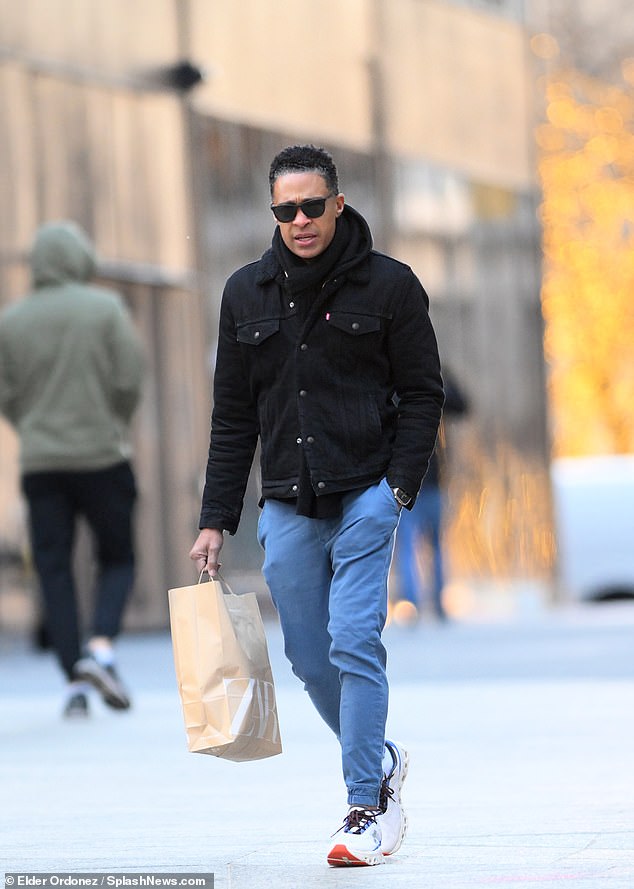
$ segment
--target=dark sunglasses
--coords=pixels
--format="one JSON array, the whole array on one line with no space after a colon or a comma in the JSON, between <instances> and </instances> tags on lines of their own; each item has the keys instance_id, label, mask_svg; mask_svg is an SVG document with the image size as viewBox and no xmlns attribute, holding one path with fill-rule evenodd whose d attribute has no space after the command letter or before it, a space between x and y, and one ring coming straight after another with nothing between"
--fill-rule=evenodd
<instances>
[{"instance_id":1,"label":"dark sunglasses","mask_svg":"<svg viewBox=\"0 0 634 889\"><path fill-rule=\"evenodd\" d=\"M298 203L290 202L277 204L271 204L270 207L275 217L279 222L286 223L292 222L295 218L299 208L305 216L312 219L321 217L324 214L326 201L333 195L331 194L325 197L310 198Z\"/></svg>"}]
</instances>

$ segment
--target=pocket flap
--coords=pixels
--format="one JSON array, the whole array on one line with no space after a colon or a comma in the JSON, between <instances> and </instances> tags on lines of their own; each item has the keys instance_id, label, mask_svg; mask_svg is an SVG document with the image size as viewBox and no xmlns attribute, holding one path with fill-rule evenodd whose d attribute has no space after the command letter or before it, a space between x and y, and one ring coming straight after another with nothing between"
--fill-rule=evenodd
<instances>
[{"instance_id":1,"label":"pocket flap","mask_svg":"<svg viewBox=\"0 0 634 889\"><path fill-rule=\"evenodd\" d=\"M237 338L238 342L254 345L258 345L279 331L280 324L279 319L267 319L259 321L253 322L248 322L238 325L237 330Z\"/></svg>"},{"instance_id":2,"label":"pocket flap","mask_svg":"<svg viewBox=\"0 0 634 889\"><path fill-rule=\"evenodd\" d=\"M380 330L380 318L377 316L354 313L342 312L332 312L329 319L330 324L343 331L352 335L360 335Z\"/></svg>"}]
</instances>

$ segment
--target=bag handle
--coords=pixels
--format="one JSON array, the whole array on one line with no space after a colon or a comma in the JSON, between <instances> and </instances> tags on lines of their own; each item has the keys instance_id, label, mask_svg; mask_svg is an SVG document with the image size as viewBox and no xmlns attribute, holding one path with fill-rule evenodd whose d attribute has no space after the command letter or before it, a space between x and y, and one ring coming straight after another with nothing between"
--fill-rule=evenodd
<instances>
[{"instance_id":1,"label":"bag handle","mask_svg":"<svg viewBox=\"0 0 634 889\"><path fill-rule=\"evenodd\" d=\"M203 568L200 573L198 580L198 584L202 583L202 579L204 574L208 575L210 581L217 579L230 595L235 595L233 591L227 581L221 576L219 572L217 573L216 578L212 578L207 569Z\"/></svg>"}]
</instances>

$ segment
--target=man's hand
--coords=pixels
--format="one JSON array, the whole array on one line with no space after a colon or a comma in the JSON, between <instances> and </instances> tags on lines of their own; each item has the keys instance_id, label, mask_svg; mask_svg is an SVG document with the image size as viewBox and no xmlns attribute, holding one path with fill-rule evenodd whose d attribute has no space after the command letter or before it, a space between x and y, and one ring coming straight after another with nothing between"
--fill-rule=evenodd
<instances>
[{"instance_id":1,"label":"man's hand","mask_svg":"<svg viewBox=\"0 0 634 889\"><path fill-rule=\"evenodd\" d=\"M206 570L211 577L216 577L221 564L219 561L219 554L223 544L223 533L219 529L202 529L190 552L190 557L196 564L199 574Z\"/></svg>"}]
</instances>

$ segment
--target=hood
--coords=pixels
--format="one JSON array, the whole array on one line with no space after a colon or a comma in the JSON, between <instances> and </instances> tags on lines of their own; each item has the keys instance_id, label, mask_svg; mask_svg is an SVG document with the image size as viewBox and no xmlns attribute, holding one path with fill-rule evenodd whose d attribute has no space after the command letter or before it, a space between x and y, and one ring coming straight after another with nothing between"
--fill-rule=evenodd
<instances>
[{"instance_id":1,"label":"hood","mask_svg":"<svg viewBox=\"0 0 634 889\"><path fill-rule=\"evenodd\" d=\"M92 277L96 268L96 258L92 243L85 232L73 221L57 221L44 224L37 230L31 254L31 263L33 282L36 287L61 284L72 281L85 281Z\"/></svg>"}]
</instances>

